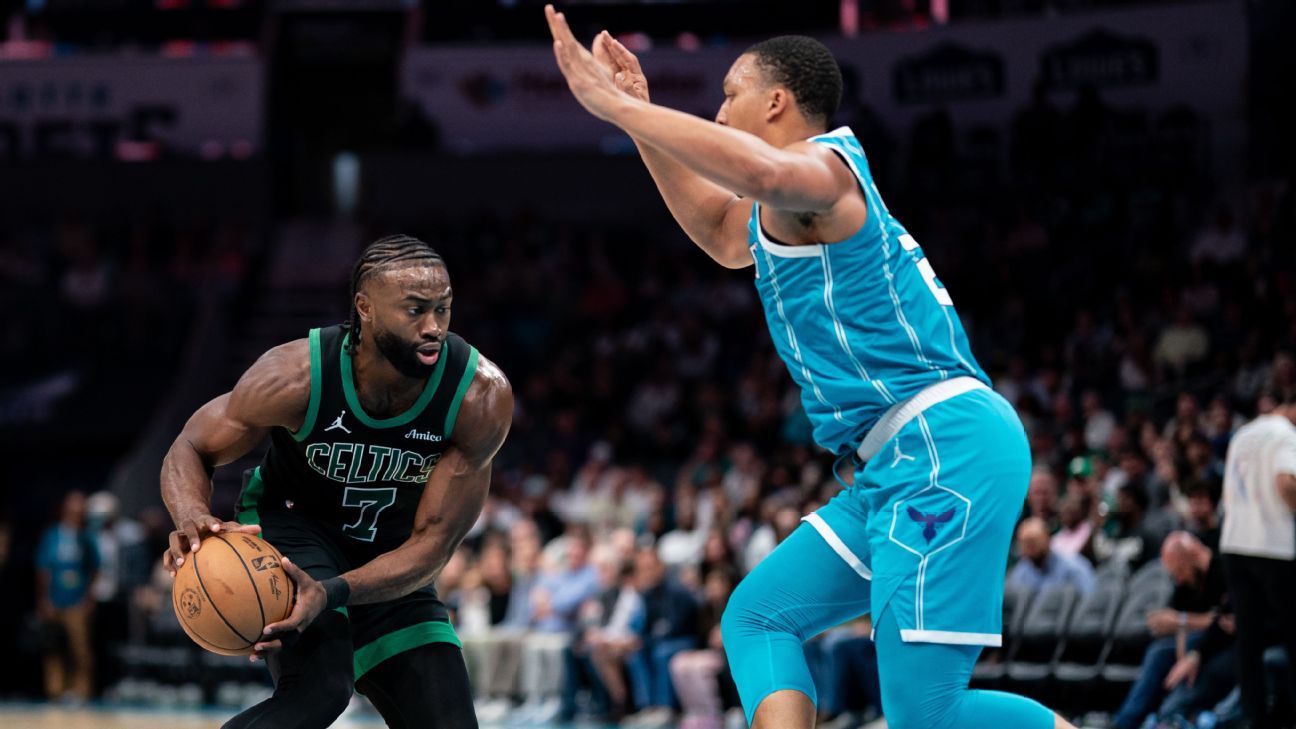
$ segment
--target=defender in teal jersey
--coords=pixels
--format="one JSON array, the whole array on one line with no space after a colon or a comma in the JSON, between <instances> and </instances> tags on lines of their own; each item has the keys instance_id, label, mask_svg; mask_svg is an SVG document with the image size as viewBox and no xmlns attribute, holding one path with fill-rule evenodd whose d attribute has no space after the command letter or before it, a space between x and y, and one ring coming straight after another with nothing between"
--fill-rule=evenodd
<instances>
[{"instance_id":1,"label":"defender in teal jersey","mask_svg":"<svg viewBox=\"0 0 1296 729\"><path fill-rule=\"evenodd\" d=\"M272 697L229 720L225 729L329 726L346 707L355 688L365 693L392 727L475 728L475 713L459 642L433 586L435 578L480 513L489 483L492 459L508 433L512 411L511 388L500 370L449 329L452 294L445 262L425 242L394 235L368 246L353 269L353 311L348 324L311 330L307 337L272 349L245 373L231 392L208 403L192 417L167 454L161 478L162 494L177 526L164 562L173 571L205 534L222 531L259 532L285 555L284 567L297 584L297 601L288 619L267 627L267 636L243 636L266 659L276 686ZM261 465L249 473L238 504L237 521L224 522L210 515L210 471L248 452L268 434L271 444Z\"/></svg>"},{"instance_id":2,"label":"defender in teal jersey","mask_svg":"<svg viewBox=\"0 0 1296 729\"><path fill-rule=\"evenodd\" d=\"M1037 703L1011 694L968 690L968 680L981 647L999 645L1003 578L1013 526L1025 496L1031 462L1021 423L975 361L949 295L916 241L888 211L873 181L866 156L849 128L826 131L842 95L840 72L828 49L810 38L785 36L758 44L740 56L725 78L723 103L714 123L650 104L646 80L635 56L604 32L595 39L591 54L574 39L562 15L546 8L557 61L576 99L590 112L630 133L672 214L690 238L716 261L730 268L752 267L772 339L795 382L819 445L856 462L854 483L805 522L744 580L732 597L721 624L725 648L749 721L758 729L812 727L816 694L800 644L828 627L871 612L875 629L884 713L892 729L1070 726Z\"/></svg>"}]
</instances>

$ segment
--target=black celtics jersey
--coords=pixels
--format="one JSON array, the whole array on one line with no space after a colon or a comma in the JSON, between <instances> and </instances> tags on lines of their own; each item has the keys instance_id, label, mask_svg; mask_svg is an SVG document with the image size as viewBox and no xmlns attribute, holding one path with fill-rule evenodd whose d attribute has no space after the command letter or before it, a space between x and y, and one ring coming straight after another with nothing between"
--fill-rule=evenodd
<instances>
[{"instance_id":1,"label":"black celtics jersey","mask_svg":"<svg viewBox=\"0 0 1296 729\"><path fill-rule=\"evenodd\" d=\"M239 521L259 521L259 513L282 509L317 519L337 535L351 553L369 558L397 547L410 536L418 503L430 474L449 443L461 404L477 368L478 352L459 336L450 333L422 393L406 411L391 418L377 419L364 412L354 385L351 357L346 350L346 331L337 326L309 331L311 392L308 409L300 430L295 433L285 428L271 429L271 445L260 467L252 473L239 499Z\"/></svg>"}]
</instances>

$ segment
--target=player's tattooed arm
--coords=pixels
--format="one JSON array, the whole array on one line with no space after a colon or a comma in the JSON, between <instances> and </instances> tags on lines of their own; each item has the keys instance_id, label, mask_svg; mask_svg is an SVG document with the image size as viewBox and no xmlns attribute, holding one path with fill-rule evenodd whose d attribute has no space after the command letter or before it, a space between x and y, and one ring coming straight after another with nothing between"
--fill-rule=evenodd
<instances>
[{"instance_id":1,"label":"player's tattooed arm","mask_svg":"<svg viewBox=\"0 0 1296 729\"><path fill-rule=\"evenodd\" d=\"M281 647L279 635L295 630L304 630L329 604L331 590L334 601L349 605L383 602L401 597L432 583L482 512L490 482L493 459L503 444L511 426L514 401L510 383L496 364L481 356L472 384L465 395L449 446L430 475L417 510L412 534L404 544L337 578L326 581L329 585L316 581L285 558L284 567L299 589L296 605L286 620L266 626L267 640L255 646L257 656Z\"/></svg>"},{"instance_id":2,"label":"player's tattooed arm","mask_svg":"<svg viewBox=\"0 0 1296 729\"><path fill-rule=\"evenodd\" d=\"M164 566L172 573L183 563L185 553L198 550L199 540L210 533L229 530L258 532L259 528L221 520L210 514L211 476L215 467L229 463L250 451L264 437L268 427L280 425L294 429L301 427L310 398L309 342L302 339L270 349L244 373L232 391L215 398L195 412L171 446L164 459L160 479L162 496L176 526L170 537L169 549L164 556Z\"/></svg>"},{"instance_id":3,"label":"player's tattooed arm","mask_svg":"<svg viewBox=\"0 0 1296 729\"><path fill-rule=\"evenodd\" d=\"M854 178L823 145L800 143L779 149L754 135L629 96L618 89L611 74L575 39L563 15L546 6L546 14L554 41L555 58L574 96L591 113L620 127L630 135L658 149L705 178L738 195L755 200L771 208L801 212L827 212L856 187Z\"/></svg>"}]
</instances>

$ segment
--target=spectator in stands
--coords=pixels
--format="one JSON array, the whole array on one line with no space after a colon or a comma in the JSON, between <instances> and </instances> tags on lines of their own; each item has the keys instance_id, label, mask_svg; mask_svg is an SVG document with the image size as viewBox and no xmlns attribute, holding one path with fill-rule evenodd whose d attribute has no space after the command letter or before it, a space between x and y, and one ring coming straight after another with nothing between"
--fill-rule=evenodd
<instances>
[{"instance_id":1,"label":"spectator in stands","mask_svg":"<svg viewBox=\"0 0 1296 729\"><path fill-rule=\"evenodd\" d=\"M461 635L465 657L473 678L479 718L483 722L503 719L513 709L513 700L519 688L522 648L527 635L533 626L532 619L534 609L531 599L531 592L539 577L541 546L538 529L535 523L525 518L514 523L509 534L509 579L511 586L503 619L489 631L480 635Z\"/></svg>"},{"instance_id":2,"label":"spectator in stands","mask_svg":"<svg viewBox=\"0 0 1296 729\"><path fill-rule=\"evenodd\" d=\"M1142 482L1127 482L1117 491L1116 508L1111 514L1101 539L1096 539L1095 552L1099 560L1115 559L1126 562L1134 571L1155 557L1166 535L1174 529L1175 519L1167 508L1150 510L1148 492Z\"/></svg>"},{"instance_id":3,"label":"spectator in stands","mask_svg":"<svg viewBox=\"0 0 1296 729\"><path fill-rule=\"evenodd\" d=\"M1110 411L1104 408L1099 393L1094 390L1086 390L1081 397L1081 410L1084 420L1084 443L1087 449L1093 451L1104 447L1117 426L1116 418Z\"/></svg>"},{"instance_id":4,"label":"spectator in stands","mask_svg":"<svg viewBox=\"0 0 1296 729\"><path fill-rule=\"evenodd\" d=\"M703 585L703 597L698 614L697 650L685 650L676 654L669 662L670 673L683 713L679 729L720 729L723 725L724 710L737 705L736 692L723 649L719 628L721 616L736 583L735 573L729 568L718 567L708 572Z\"/></svg>"},{"instance_id":5,"label":"spectator in stands","mask_svg":"<svg viewBox=\"0 0 1296 729\"><path fill-rule=\"evenodd\" d=\"M99 695L106 686L107 679L121 674L116 661L116 648L127 639L128 623L127 598L133 589L147 580L152 556L143 554L144 531L135 520L119 515L119 500L112 492L99 491L86 498L87 524L94 535L99 558L99 571L91 589L94 605L92 627L95 649L94 663L97 668L95 693Z\"/></svg>"},{"instance_id":6,"label":"spectator in stands","mask_svg":"<svg viewBox=\"0 0 1296 729\"><path fill-rule=\"evenodd\" d=\"M41 538L36 555L37 609L45 630L44 680L47 698L84 703L91 698L94 674L91 628L93 601L90 590L99 570L99 556L94 537L86 528L86 496L78 491L71 491L63 499L58 522L46 530Z\"/></svg>"},{"instance_id":7,"label":"spectator in stands","mask_svg":"<svg viewBox=\"0 0 1296 729\"><path fill-rule=\"evenodd\" d=\"M1190 309L1182 305L1177 309L1174 321L1162 330L1154 348L1154 360L1163 373L1177 379L1183 378L1193 366L1205 359L1209 353L1210 338L1206 330L1194 318Z\"/></svg>"},{"instance_id":8,"label":"spectator in stands","mask_svg":"<svg viewBox=\"0 0 1296 729\"><path fill-rule=\"evenodd\" d=\"M1221 492L1220 482L1202 479L1193 479L1185 485L1183 491L1187 501L1188 516L1185 527L1213 550L1218 550L1220 534L1219 503Z\"/></svg>"},{"instance_id":9,"label":"spectator in stands","mask_svg":"<svg viewBox=\"0 0 1296 729\"><path fill-rule=\"evenodd\" d=\"M697 643L698 602L694 596L668 577L666 568L653 547L642 547L635 555L635 581L645 603L645 616L641 650L632 656L628 666L634 687L635 700L641 711L629 720L640 726L663 726L671 721L675 702L675 691L671 680L669 666L671 659L680 652L694 648Z\"/></svg>"},{"instance_id":10,"label":"spectator in stands","mask_svg":"<svg viewBox=\"0 0 1296 729\"><path fill-rule=\"evenodd\" d=\"M1036 468L1031 475L1027 497L1026 512L1026 518L1037 518L1044 522L1050 533L1055 532L1060 525L1059 516L1059 491L1057 478L1048 468Z\"/></svg>"},{"instance_id":11,"label":"spectator in stands","mask_svg":"<svg viewBox=\"0 0 1296 729\"><path fill-rule=\"evenodd\" d=\"M530 593L532 631L522 642L522 681L526 699L516 715L533 723L545 723L554 719L561 711L562 669L564 653L576 628L578 613L582 605L599 591L598 572L589 561L591 544L588 531L582 527L571 527L565 535L548 546L542 560L551 559L556 563L548 569L543 569Z\"/></svg>"},{"instance_id":12,"label":"spectator in stands","mask_svg":"<svg viewBox=\"0 0 1296 729\"><path fill-rule=\"evenodd\" d=\"M675 500L675 527L662 536L657 543L658 554L668 568L675 569L682 567L696 567L701 560L706 533L698 528L696 499L691 487L678 494Z\"/></svg>"},{"instance_id":13,"label":"spectator in stands","mask_svg":"<svg viewBox=\"0 0 1296 729\"><path fill-rule=\"evenodd\" d=\"M596 550L593 562L598 572L601 592L582 607L579 627L575 638L566 652L566 669L563 709L559 717L564 721L571 721L576 714L577 695L582 685L592 688L594 711L616 724L628 713L629 694L624 675L626 658L642 647L640 638L645 617L643 598L635 587L633 565L625 564L610 545Z\"/></svg>"},{"instance_id":14,"label":"spectator in stands","mask_svg":"<svg viewBox=\"0 0 1296 729\"><path fill-rule=\"evenodd\" d=\"M1017 551L1019 559L1007 577L1008 584L1034 594L1061 586L1071 586L1084 596L1094 587L1094 576L1092 568L1086 560L1077 556L1054 552L1050 547L1050 536L1046 523L1038 517L1028 517L1017 528Z\"/></svg>"},{"instance_id":15,"label":"spectator in stands","mask_svg":"<svg viewBox=\"0 0 1296 729\"><path fill-rule=\"evenodd\" d=\"M1165 681L1181 655L1196 648L1228 597L1222 564L1214 549L1187 532L1175 532L1167 538L1162 550L1162 562L1176 585L1169 607L1149 613L1147 621L1150 632L1156 638L1147 649L1137 678L1113 721L1113 726L1119 729L1137 729L1164 697Z\"/></svg>"},{"instance_id":16,"label":"spectator in stands","mask_svg":"<svg viewBox=\"0 0 1296 729\"><path fill-rule=\"evenodd\" d=\"M1083 557L1089 559L1092 553L1091 541L1093 536L1094 522L1090 517L1091 507L1091 497L1077 490L1069 493L1062 499L1059 509L1060 528L1050 539L1050 549L1058 554Z\"/></svg>"},{"instance_id":17,"label":"spectator in stands","mask_svg":"<svg viewBox=\"0 0 1296 729\"><path fill-rule=\"evenodd\" d=\"M1237 684L1237 656L1234 636L1236 625L1228 592L1214 610L1212 620L1199 641L1190 649L1184 645L1178 651L1179 657L1167 676L1163 686L1171 691L1157 713L1161 721L1177 726L1179 722L1195 723L1198 714L1214 706L1226 697ZM1162 554L1162 560L1172 575L1182 576L1188 572L1201 573L1203 563L1223 562L1215 556L1217 551L1203 544L1188 532L1176 532L1167 539Z\"/></svg>"}]
</instances>

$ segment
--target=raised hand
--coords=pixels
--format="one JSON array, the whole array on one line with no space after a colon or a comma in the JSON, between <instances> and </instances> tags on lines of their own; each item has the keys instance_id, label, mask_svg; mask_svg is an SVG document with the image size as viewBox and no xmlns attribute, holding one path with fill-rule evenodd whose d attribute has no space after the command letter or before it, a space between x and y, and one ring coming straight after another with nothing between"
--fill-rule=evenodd
<instances>
[{"instance_id":1,"label":"raised hand","mask_svg":"<svg viewBox=\"0 0 1296 729\"><path fill-rule=\"evenodd\" d=\"M554 53L559 68L578 102L591 113L602 119L608 119L612 111L624 98L613 81L611 66L599 60L575 39L562 13L556 12L552 5L546 5L545 13L554 42Z\"/></svg>"},{"instance_id":2,"label":"raised hand","mask_svg":"<svg viewBox=\"0 0 1296 729\"><path fill-rule=\"evenodd\" d=\"M621 43L611 36L607 31L603 31L596 37L592 46L593 57L610 73L617 88L627 95L645 102L650 101L647 81L636 56Z\"/></svg>"}]
</instances>

